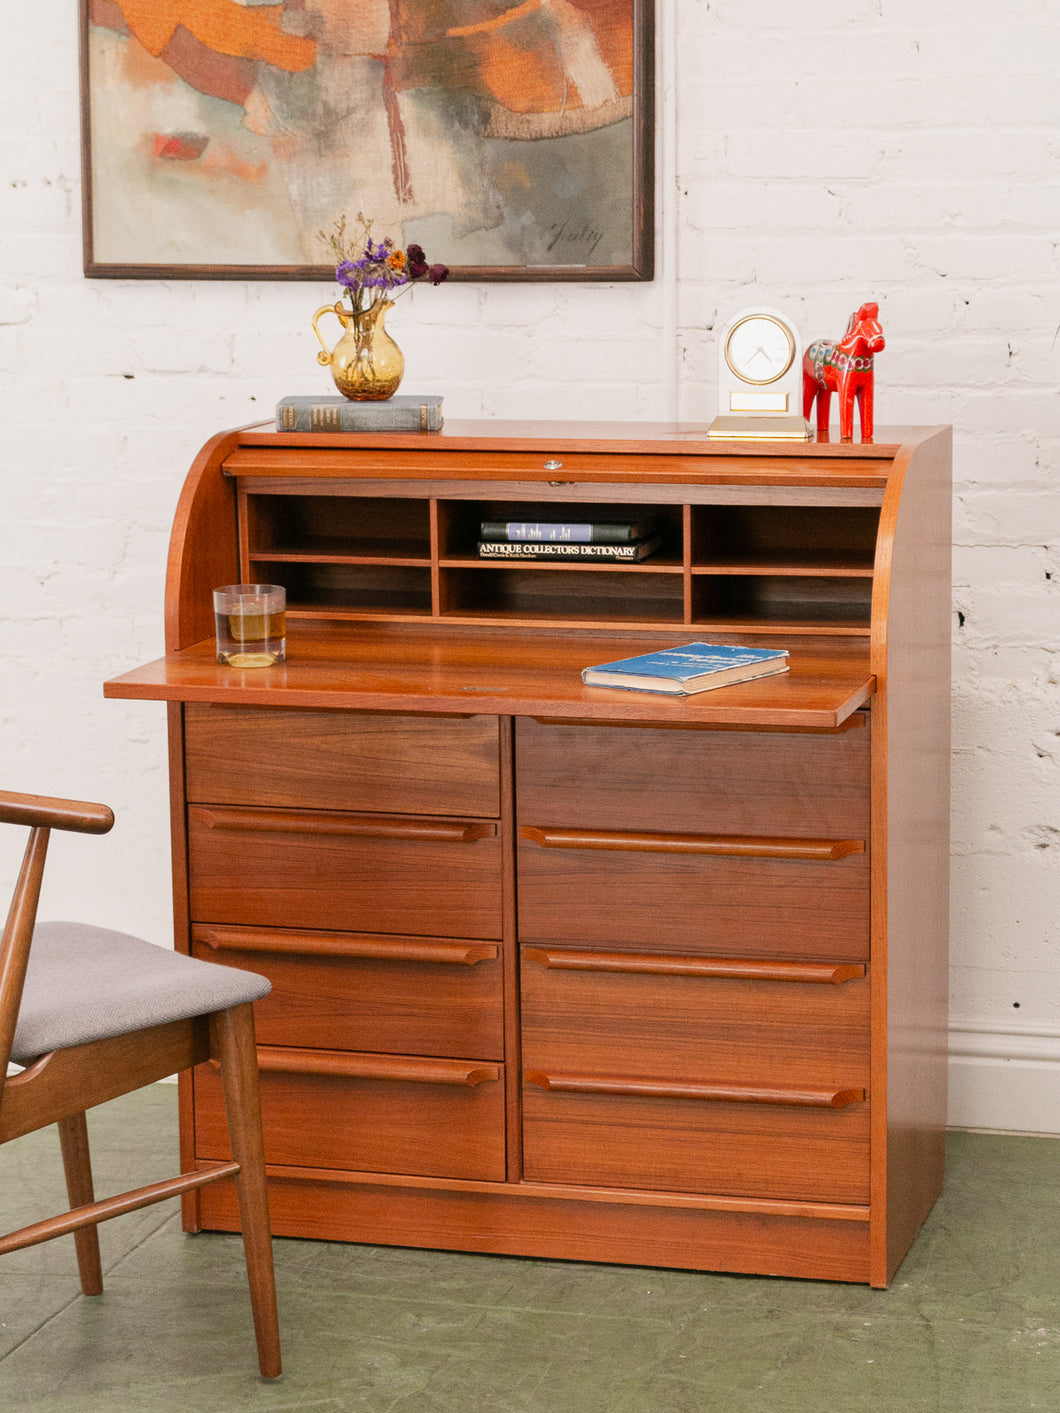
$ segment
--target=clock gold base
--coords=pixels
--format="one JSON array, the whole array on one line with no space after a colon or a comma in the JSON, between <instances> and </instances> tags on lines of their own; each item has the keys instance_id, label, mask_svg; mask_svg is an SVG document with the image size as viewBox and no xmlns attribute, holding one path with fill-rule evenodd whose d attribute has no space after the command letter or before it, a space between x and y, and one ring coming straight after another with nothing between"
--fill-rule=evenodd
<instances>
[{"instance_id":1,"label":"clock gold base","mask_svg":"<svg viewBox=\"0 0 1060 1413\"><path fill-rule=\"evenodd\" d=\"M753 417L723 414L715 418L708 431L709 438L740 440L777 440L806 441L812 439L813 433L810 423L802 416L771 416Z\"/></svg>"}]
</instances>

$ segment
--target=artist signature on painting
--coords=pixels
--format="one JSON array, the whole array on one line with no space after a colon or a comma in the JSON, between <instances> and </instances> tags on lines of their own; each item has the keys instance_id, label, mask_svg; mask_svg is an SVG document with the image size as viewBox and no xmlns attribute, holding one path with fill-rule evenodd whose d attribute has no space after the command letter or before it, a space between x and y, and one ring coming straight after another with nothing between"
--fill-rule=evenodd
<instances>
[{"instance_id":1,"label":"artist signature on painting","mask_svg":"<svg viewBox=\"0 0 1060 1413\"><path fill-rule=\"evenodd\" d=\"M569 250L585 257L592 257L603 237L603 232L593 228L588 224L580 225L567 221L552 224L547 249L550 255Z\"/></svg>"}]
</instances>

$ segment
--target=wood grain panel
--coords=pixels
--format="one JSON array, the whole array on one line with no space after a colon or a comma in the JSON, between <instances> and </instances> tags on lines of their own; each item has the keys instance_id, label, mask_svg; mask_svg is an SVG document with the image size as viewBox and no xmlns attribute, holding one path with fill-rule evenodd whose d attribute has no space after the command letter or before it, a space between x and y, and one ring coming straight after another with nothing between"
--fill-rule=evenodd
<instances>
[{"instance_id":1,"label":"wood grain panel","mask_svg":"<svg viewBox=\"0 0 1060 1413\"><path fill-rule=\"evenodd\" d=\"M824 736L762 732L688 732L625 727L553 724L519 719L516 732L521 824L700 832L705 833L869 837L869 731L859 730Z\"/></svg>"},{"instance_id":2,"label":"wood grain panel","mask_svg":"<svg viewBox=\"0 0 1060 1413\"><path fill-rule=\"evenodd\" d=\"M526 949L523 971L524 1174L529 1179L821 1200L864 1202L868 1194L869 982L864 976L838 985L550 968L536 960L535 949Z\"/></svg>"},{"instance_id":3,"label":"wood grain panel","mask_svg":"<svg viewBox=\"0 0 1060 1413\"><path fill-rule=\"evenodd\" d=\"M940 1192L944 1178L947 1107L947 1043L949 914L951 574L951 431L943 428L933 438L898 455L882 512L874 589L872 659L884 689L879 705L880 734L873 753L873 843L881 858L873 876L874 952L882 964L876 970L874 1080L876 1101L874 1219L872 1238L872 1284L886 1286Z\"/></svg>"},{"instance_id":4,"label":"wood grain panel","mask_svg":"<svg viewBox=\"0 0 1060 1413\"><path fill-rule=\"evenodd\" d=\"M868 1105L856 1102L838 1109L702 1101L698 1099L550 1092L530 1083L524 1087L524 1174L528 1180L625 1187L823 1201L864 1202L869 1198Z\"/></svg>"},{"instance_id":5,"label":"wood grain panel","mask_svg":"<svg viewBox=\"0 0 1060 1413\"><path fill-rule=\"evenodd\" d=\"M460 822L328 812L285 811L190 805L188 812L191 917L194 921L255 926L359 931L469 938L499 939L501 923L500 842L495 825L476 820L466 822L471 837L468 843L448 837ZM408 837L391 837L400 824ZM219 813L222 827L213 827Z\"/></svg>"},{"instance_id":6,"label":"wood grain panel","mask_svg":"<svg viewBox=\"0 0 1060 1413\"><path fill-rule=\"evenodd\" d=\"M587 849L549 850L525 838L519 843L519 915L522 940L535 943L572 942L609 948L728 955L754 955L842 961L867 961L869 941L869 856L860 853L832 862L715 858L650 852L641 854Z\"/></svg>"},{"instance_id":7,"label":"wood grain panel","mask_svg":"<svg viewBox=\"0 0 1060 1413\"><path fill-rule=\"evenodd\" d=\"M505 1167L503 1066L486 1066L490 1076L473 1083L461 1076L482 1066L458 1067L450 1082L439 1082L437 1062L411 1057L370 1057L366 1075L299 1073L300 1051L288 1051L292 1070L284 1070L284 1050L263 1052L269 1063L262 1071L261 1092L266 1158L269 1163L458 1178L503 1180ZM208 1067L200 1067L195 1074L195 1121L198 1157L228 1156L228 1144L219 1079ZM411 1078L419 1064L423 1078Z\"/></svg>"},{"instance_id":8,"label":"wood grain panel","mask_svg":"<svg viewBox=\"0 0 1060 1413\"><path fill-rule=\"evenodd\" d=\"M652 1198L642 1193L533 1188L528 1185L466 1190L449 1187L406 1186L344 1180L338 1175L301 1176L292 1169L270 1173L270 1213L275 1234L473 1252L496 1252L540 1258L649 1265L680 1269L724 1271L843 1281L866 1281L868 1269L868 1230L866 1221L829 1219L808 1205L791 1212L724 1210L678 1196ZM201 1195L204 1227L228 1231L239 1230L234 1192L226 1181L206 1187Z\"/></svg>"},{"instance_id":9,"label":"wood grain panel","mask_svg":"<svg viewBox=\"0 0 1060 1413\"><path fill-rule=\"evenodd\" d=\"M838 985L638 973L556 970L538 963L532 949L523 949L523 1061L526 1071L567 1072L782 1091L863 1090L869 1083L869 981L863 977Z\"/></svg>"},{"instance_id":10,"label":"wood grain panel","mask_svg":"<svg viewBox=\"0 0 1060 1413\"><path fill-rule=\"evenodd\" d=\"M235 484L219 473L225 455L237 445L238 434L224 431L211 439L200 451L188 473L174 517L168 552L165 600L165 640L167 652L175 652L201 640L214 638L213 588L238 581L239 567Z\"/></svg>"},{"instance_id":11,"label":"wood grain panel","mask_svg":"<svg viewBox=\"0 0 1060 1413\"><path fill-rule=\"evenodd\" d=\"M522 624L463 626L359 622L356 626L288 621L288 661L278 669L241 671L217 664L212 629L208 640L107 682L103 690L108 697L278 708L443 713L490 713L654 723L684 727L726 725L835 728L871 697L874 687L862 644L833 639L794 646L791 671L683 699L585 686L579 674L590 663L614 660L644 651L644 639L628 632L593 635L533 630ZM687 630L646 625L658 646L687 640ZM776 635L757 634L764 647L776 642Z\"/></svg>"},{"instance_id":12,"label":"wood grain panel","mask_svg":"<svg viewBox=\"0 0 1060 1413\"><path fill-rule=\"evenodd\" d=\"M276 1046L320 1046L331 1049L458 1057L467 1055L503 1059L503 1020L500 952L498 943L446 941L442 939L198 926L193 929L193 955L268 976L274 989L254 1007L259 1043Z\"/></svg>"},{"instance_id":13,"label":"wood grain panel","mask_svg":"<svg viewBox=\"0 0 1060 1413\"><path fill-rule=\"evenodd\" d=\"M186 763L188 800L207 802L496 817L499 811L498 724L494 716L438 717L356 712L311 711L189 704L186 714Z\"/></svg>"}]
</instances>

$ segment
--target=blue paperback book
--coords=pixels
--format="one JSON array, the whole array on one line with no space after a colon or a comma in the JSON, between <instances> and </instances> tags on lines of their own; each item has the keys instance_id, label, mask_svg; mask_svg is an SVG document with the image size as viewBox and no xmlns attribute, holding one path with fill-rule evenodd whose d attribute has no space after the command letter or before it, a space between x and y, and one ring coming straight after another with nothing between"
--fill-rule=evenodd
<instances>
[{"instance_id":1,"label":"blue paperback book","mask_svg":"<svg viewBox=\"0 0 1060 1413\"><path fill-rule=\"evenodd\" d=\"M657 692L678 695L688 695L734 683L784 672L789 667L787 650L759 649L741 646L692 643L587 668L582 671L583 681L588 685Z\"/></svg>"}]
</instances>

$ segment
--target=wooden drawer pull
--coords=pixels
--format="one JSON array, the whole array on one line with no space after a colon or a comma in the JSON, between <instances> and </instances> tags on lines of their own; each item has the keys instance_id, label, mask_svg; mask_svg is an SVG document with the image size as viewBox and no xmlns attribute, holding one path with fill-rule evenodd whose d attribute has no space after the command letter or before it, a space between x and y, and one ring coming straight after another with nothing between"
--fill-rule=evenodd
<instances>
[{"instance_id":1,"label":"wooden drawer pull","mask_svg":"<svg viewBox=\"0 0 1060 1413\"><path fill-rule=\"evenodd\" d=\"M410 841L463 843L496 836L496 822L422 819L407 817L390 817L289 810L238 809L199 805L195 811L197 817L210 829L276 833L293 833Z\"/></svg>"},{"instance_id":2,"label":"wooden drawer pull","mask_svg":"<svg viewBox=\"0 0 1060 1413\"><path fill-rule=\"evenodd\" d=\"M500 1078L499 1065L471 1061L334 1051L302 1051L272 1047L258 1047L259 1068L264 1073L307 1075L471 1087Z\"/></svg>"},{"instance_id":3,"label":"wooden drawer pull","mask_svg":"<svg viewBox=\"0 0 1060 1413\"><path fill-rule=\"evenodd\" d=\"M693 957L674 955L590 951L556 948L528 947L523 950L526 958L548 969L576 971L811 983L838 984L865 976L865 964L767 961L732 958Z\"/></svg>"},{"instance_id":4,"label":"wooden drawer pull","mask_svg":"<svg viewBox=\"0 0 1060 1413\"><path fill-rule=\"evenodd\" d=\"M864 1088L830 1088L802 1090L741 1085L722 1085L672 1082L638 1078L571 1074L549 1074L539 1071L530 1071L525 1075L528 1082L551 1092L593 1095L606 1095L779 1105L819 1108L839 1108L865 1100Z\"/></svg>"},{"instance_id":5,"label":"wooden drawer pull","mask_svg":"<svg viewBox=\"0 0 1060 1413\"><path fill-rule=\"evenodd\" d=\"M657 730L693 730L751 732L762 734L794 734L828 736L834 736L867 726L867 717L856 710L834 726L789 726L776 724L754 725L741 723L686 721L649 722L634 720L608 720L604 722L585 718L533 717L534 722L547 727L579 726Z\"/></svg>"},{"instance_id":6,"label":"wooden drawer pull","mask_svg":"<svg viewBox=\"0 0 1060 1413\"><path fill-rule=\"evenodd\" d=\"M864 840L776 838L760 836L736 836L551 828L523 826L519 832L522 838L548 848L609 850L770 859L809 860L837 860L851 854L864 852Z\"/></svg>"},{"instance_id":7,"label":"wooden drawer pull","mask_svg":"<svg viewBox=\"0 0 1060 1413\"><path fill-rule=\"evenodd\" d=\"M482 961L495 960L499 954L498 944L390 936L366 936L313 932L254 932L250 930L196 926L193 934L196 941L219 951L333 957L471 966Z\"/></svg>"}]
</instances>

